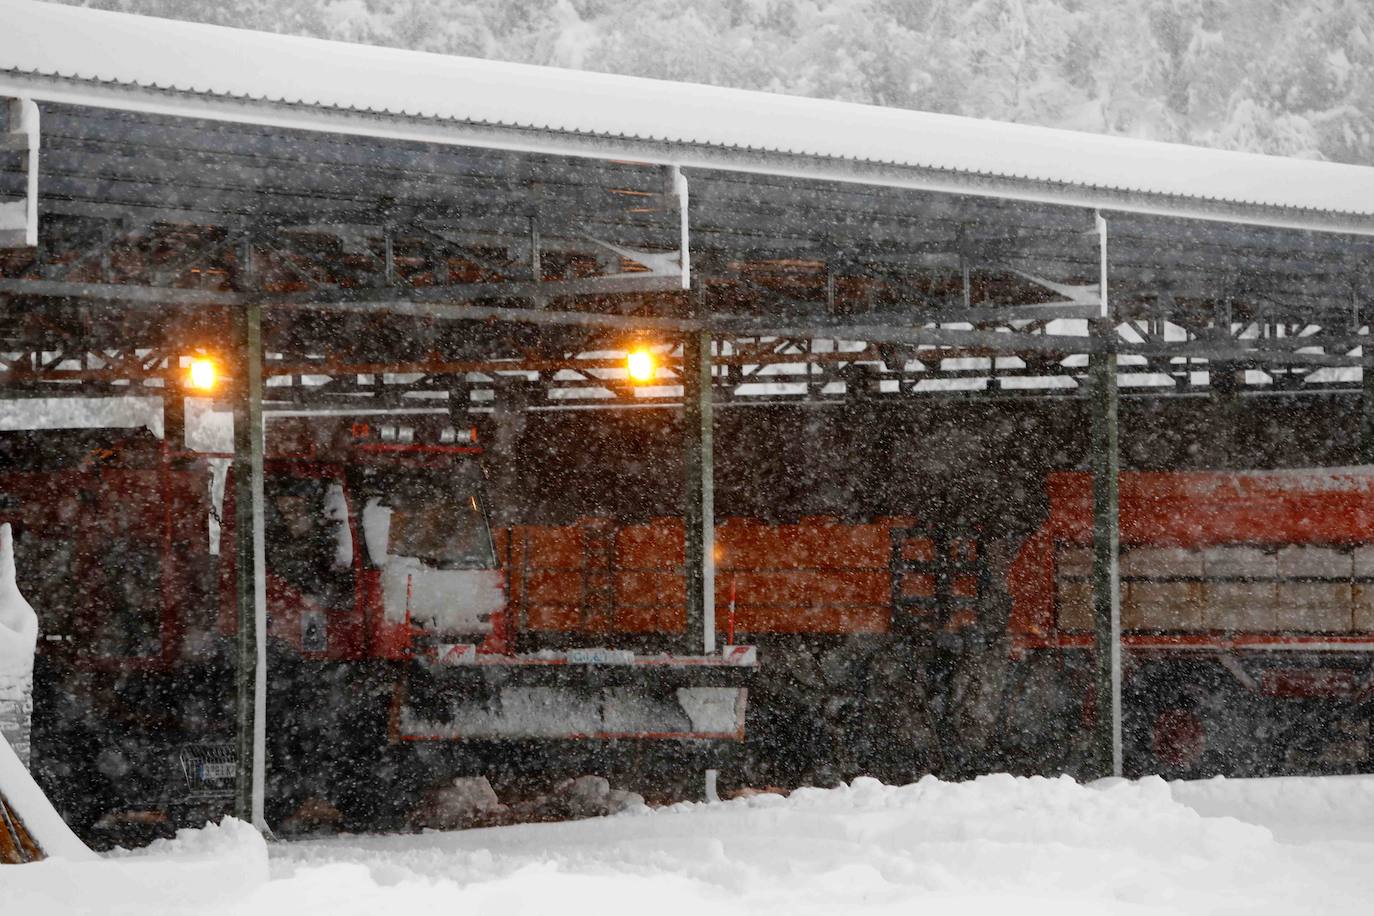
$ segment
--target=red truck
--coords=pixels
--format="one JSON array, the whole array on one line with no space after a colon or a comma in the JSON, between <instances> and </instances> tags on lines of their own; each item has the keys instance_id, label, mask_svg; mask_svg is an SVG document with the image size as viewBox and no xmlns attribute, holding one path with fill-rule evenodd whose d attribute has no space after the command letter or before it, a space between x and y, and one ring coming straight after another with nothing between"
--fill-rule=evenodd
<instances>
[{"instance_id":1,"label":"red truck","mask_svg":"<svg viewBox=\"0 0 1374 916\"><path fill-rule=\"evenodd\" d=\"M870 772L892 780L1006 768L1034 773L1076 769L1091 718L1090 477L1073 471L1048 475L1044 518L1026 535L941 530L920 512L859 520L809 516L785 522L726 517L717 524L716 622L727 651L710 657L684 652L683 536L680 518L488 526L481 448L467 430L394 419L338 422L273 420L265 487L269 628L269 798L278 817L320 796L369 826L401 814L421 790L454 773L604 772L622 764L657 781L694 771L693 753L730 743L735 778L758 784L820 782ZM44 620L33 739L38 773L60 806L88 827L115 808L220 806L230 779L234 534L216 521L230 517L225 457L172 453L148 434L42 433L1 440L0 520L15 522L21 585ZM1367 767L1374 669L1374 476L1359 470L1123 473L1121 481L1122 582L1128 770L1173 774L1347 771Z\"/></svg>"},{"instance_id":2,"label":"red truck","mask_svg":"<svg viewBox=\"0 0 1374 916\"><path fill-rule=\"evenodd\" d=\"M1120 478L1120 569L1128 769L1175 774L1348 770L1369 766L1370 699L1374 691L1374 472L1357 469L1232 472L1126 472ZM1079 704L1077 719L1094 714L1087 700L1091 645L1091 478L1083 473L1056 473L1048 478L1049 514L1042 527L1025 542L1009 571L1012 650L1030 673L1027 707L1062 711L1065 696ZM1041 742L1059 742L1063 737L1041 728Z\"/></svg>"},{"instance_id":3,"label":"red truck","mask_svg":"<svg viewBox=\"0 0 1374 916\"><path fill-rule=\"evenodd\" d=\"M681 765L698 773L716 745L742 738L753 649L733 645L712 656L684 650L681 632L653 647L619 648L613 637L527 650L506 606L504 573L488 521L481 452L474 430L418 423L311 421L274 420L264 485L269 659L269 791L279 818L310 799L326 799L360 825L385 821L436 783L463 771L490 772L494 767L583 771L608 768L607 749L652 740ZM225 456L172 452L147 433L46 432L7 436L0 486L0 520L14 524L20 585L39 612L42 634L35 715L35 769L56 801L83 830L129 813L189 820L222 805L232 789L230 698L235 614L232 486Z\"/></svg>"},{"instance_id":4,"label":"red truck","mask_svg":"<svg viewBox=\"0 0 1374 916\"><path fill-rule=\"evenodd\" d=\"M754 683L746 760L756 781L801 782L872 773L903 780L932 770L953 775L1004 768L1025 772L1084 772L1092 721L1091 478L1083 472L1057 472L1046 476L1046 513L1029 535L988 537L975 530L943 531L920 514L855 520L815 517L780 523L727 517L717 526L717 621L725 637L758 645L769 661ZM1120 479L1121 579L1127 769L1138 774L1345 772L1368 768L1374 693L1374 474L1364 469L1124 473ZM639 632L670 628L680 617L681 520L661 519L625 524L590 518L579 525L514 526L508 568L512 612L529 632ZM608 595L589 588L592 581L614 582Z\"/></svg>"}]
</instances>

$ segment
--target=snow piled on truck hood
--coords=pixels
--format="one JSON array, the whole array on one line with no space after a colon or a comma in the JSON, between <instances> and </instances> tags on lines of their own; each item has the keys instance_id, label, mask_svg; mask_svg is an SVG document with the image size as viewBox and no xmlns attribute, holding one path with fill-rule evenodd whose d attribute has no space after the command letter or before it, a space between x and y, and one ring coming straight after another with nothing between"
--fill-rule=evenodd
<instances>
[{"instance_id":1,"label":"snow piled on truck hood","mask_svg":"<svg viewBox=\"0 0 1374 916\"><path fill-rule=\"evenodd\" d=\"M375 497L368 500L362 510L364 540L370 558L380 567L384 616L391 623L401 623L409 617L413 623L434 628L439 634L477 636L493 632L492 616L505 605L505 597L500 570L435 569L416 558L388 553L392 510Z\"/></svg>"},{"instance_id":2,"label":"snow piled on truck hood","mask_svg":"<svg viewBox=\"0 0 1374 916\"><path fill-rule=\"evenodd\" d=\"M384 611L387 620L398 623L406 619L407 611L413 622L432 627L444 634L483 635L493 631L492 616L503 607L505 598L499 570L445 570L432 568L415 558L388 554L381 576Z\"/></svg>"},{"instance_id":3,"label":"snow piled on truck hood","mask_svg":"<svg viewBox=\"0 0 1374 916\"><path fill-rule=\"evenodd\" d=\"M193 832L143 852L86 866L92 893L82 898L66 885L86 880L75 865L52 871L52 901L43 896L41 866L24 866L20 913L137 911L278 914L293 916L427 912L565 914L812 914L841 912L998 914L1296 913L1311 914L1367 912L1374 896L1374 778L1246 780L1170 785L1156 778L1079 785L1071 780L993 776L955 785L930 778L899 788L864 779L833 790L800 790L788 798L770 794L713 805L689 805L578 822L386 837L351 837L271 845L270 880L263 880L260 847L240 824L207 837ZM1334 841L1320 829L1327 814L1341 808L1361 830ZM243 867L243 879L229 878L230 866ZM181 908L168 903L184 893Z\"/></svg>"}]
</instances>

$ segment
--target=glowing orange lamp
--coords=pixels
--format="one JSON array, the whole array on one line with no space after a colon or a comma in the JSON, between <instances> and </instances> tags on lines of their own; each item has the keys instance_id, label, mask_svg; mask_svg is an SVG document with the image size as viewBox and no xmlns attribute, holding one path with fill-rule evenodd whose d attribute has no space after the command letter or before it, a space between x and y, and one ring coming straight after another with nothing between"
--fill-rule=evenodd
<instances>
[{"instance_id":1,"label":"glowing orange lamp","mask_svg":"<svg viewBox=\"0 0 1374 916\"><path fill-rule=\"evenodd\" d=\"M627 367L629 378L637 384L649 383L655 379L657 371L657 364L654 354L646 348L638 348L629 352L627 359Z\"/></svg>"},{"instance_id":2,"label":"glowing orange lamp","mask_svg":"<svg viewBox=\"0 0 1374 916\"><path fill-rule=\"evenodd\" d=\"M203 357L196 357L191 360L186 378L187 387L194 390L205 392L211 391L216 387L218 380L218 370L215 362L211 359Z\"/></svg>"}]
</instances>

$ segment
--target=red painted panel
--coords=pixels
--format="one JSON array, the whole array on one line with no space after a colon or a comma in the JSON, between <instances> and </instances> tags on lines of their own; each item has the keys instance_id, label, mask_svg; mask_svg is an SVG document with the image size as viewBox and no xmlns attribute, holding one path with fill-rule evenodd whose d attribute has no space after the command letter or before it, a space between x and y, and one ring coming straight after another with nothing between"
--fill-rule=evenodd
<instances>
[{"instance_id":1,"label":"red painted panel","mask_svg":"<svg viewBox=\"0 0 1374 916\"><path fill-rule=\"evenodd\" d=\"M1374 542L1374 474L1357 471L1298 470L1261 472L1126 472L1120 479L1120 521L1122 546L1145 544L1199 549L1221 545L1324 545L1345 548ZM1056 544L1089 545L1091 540L1091 477L1085 473L1067 472L1052 474L1047 481L1050 509L1043 526L1025 543L1011 567L1007 583L1013 598L1012 631L1022 644L1047 643L1058 638L1055 620L1055 556Z\"/></svg>"}]
</instances>

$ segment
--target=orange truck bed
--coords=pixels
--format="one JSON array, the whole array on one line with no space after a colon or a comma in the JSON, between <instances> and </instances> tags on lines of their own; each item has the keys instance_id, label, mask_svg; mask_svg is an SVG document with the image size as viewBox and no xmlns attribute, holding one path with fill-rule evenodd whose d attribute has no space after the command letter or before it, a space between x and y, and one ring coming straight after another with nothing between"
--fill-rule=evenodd
<instances>
[{"instance_id":1,"label":"orange truck bed","mask_svg":"<svg viewBox=\"0 0 1374 916\"><path fill-rule=\"evenodd\" d=\"M1360 643L1374 639L1374 475L1357 469L1345 471L1123 473L1120 484L1120 560L1122 625L1129 643L1193 645ZM1083 641L1091 630L1091 477L1082 473L1058 473L1048 479L1050 510L1044 525L1026 542L1012 567L1008 581L1013 598L1013 631L1024 645Z\"/></svg>"}]
</instances>

